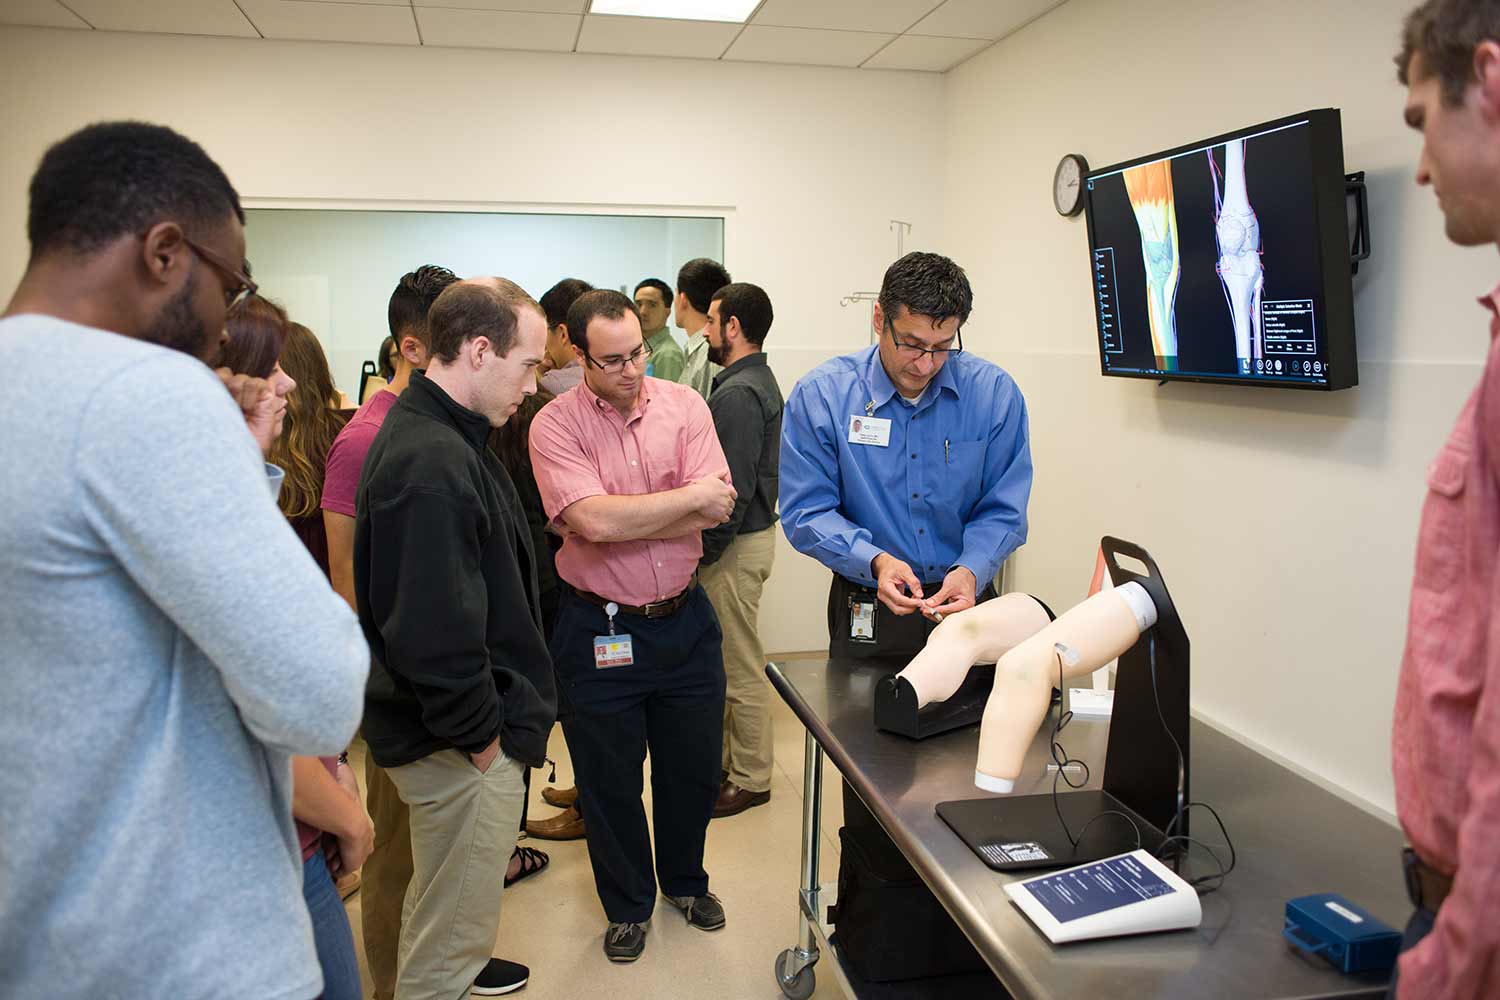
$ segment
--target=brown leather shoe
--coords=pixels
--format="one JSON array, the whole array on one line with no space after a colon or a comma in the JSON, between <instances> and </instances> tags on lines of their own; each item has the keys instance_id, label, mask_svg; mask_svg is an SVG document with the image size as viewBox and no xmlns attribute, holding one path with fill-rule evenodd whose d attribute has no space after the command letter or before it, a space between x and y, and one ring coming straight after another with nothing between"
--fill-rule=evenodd
<instances>
[{"instance_id":1,"label":"brown leather shoe","mask_svg":"<svg viewBox=\"0 0 1500 1000\"><path fill-rule=\"evenodd\" d=\"M752 792L742 788L730 781L725 781L722 786L712 814L715 819L735 815L748 809L768 802L770 798L770 791Z\"/></svg>"},{"instance_id":2,"label":"brown leather shoe","mask_svg":"<svg viewBox=\"0 0 1500 1000\"><path fill-rule=\"evenodd\" d=\"M357 870L340 877L336 882L336 890L342 900L348 900L361 886L361 872Z\"/></svg>"},{"instance_id":3,"label":"brown leather shoe","mask_svg":"<svg viewBox=\"0 0 1500 1000\"><path fill-rule=\"evenodd\" d=\"M548 785L541 793L542 799L547 803L560 809L566 809L577 803L578 793L576 786L565 788L559 788Z\"/></svg>"},{"instance_id":4,"label":"brown leather shoe","mask_svg":"<svg viewBox=\"0 0 1500 1000\"><path fill-rule=\"evenodd\" d=\"M563 841L582 839L585 835L585 826L583 818L576 806L572 806L553 817L541 820L527 820L526 831L529 836L544 840Z\"/></svg>"}]
</instances>

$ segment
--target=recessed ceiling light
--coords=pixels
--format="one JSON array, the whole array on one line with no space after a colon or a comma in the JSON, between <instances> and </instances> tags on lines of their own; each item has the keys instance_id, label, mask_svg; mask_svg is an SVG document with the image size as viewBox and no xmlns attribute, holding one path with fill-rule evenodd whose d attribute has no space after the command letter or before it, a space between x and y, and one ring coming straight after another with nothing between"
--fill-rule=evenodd
<instances>
[{"instance_id":1,"label":"recessed ceiling light","mask_svg":"<svg viewBox=\"0 0 1500 1000\"><path fill-rule=\"evenodd\" d=\"M758 5L760 0L592 0L590 13L601 14L743 23Z\"/></svg>"}]
</instances>

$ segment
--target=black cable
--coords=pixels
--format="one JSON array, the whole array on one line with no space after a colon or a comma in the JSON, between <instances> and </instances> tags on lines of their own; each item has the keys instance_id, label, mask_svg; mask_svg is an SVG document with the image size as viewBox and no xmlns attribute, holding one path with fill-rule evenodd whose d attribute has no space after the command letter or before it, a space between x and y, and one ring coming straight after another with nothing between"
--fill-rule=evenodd
<instances>
[{"instance_id":1,"label":"black cable","mask_svg":"<svg viewBox=\"0 0 1500 1000\"><path fill-rule=\"evenodd\" d=\"M1164 833L1164 838L1154 853L1158 859L1165 860L1173 844L1183 844L1189 850L1195 844L1213 858L1218 871L1185 880L1200 895L1207 895L1219 889L1237 864L1237 854L1224 822L1215 809L1207 803L1185 801L1186 763L1181 746L1167 722L1161 705L1156 661L1155 632L1153 627L1147 633L1149 664L1153 689L1153 697L1159 720L1173 746L1178 765L1177 808ZM1052 791L1054 808L1065 834L1075 850L1091 826L1106 816L1117 815L1129 822L1136 833L1136 849L1142 849L1142 835L1139 827L1131 816L1121 810L1109 810L1096 815L1074 836L1061 810L1057 779L1065 780L1071 788L1078 789L1087 784L1091 774L1086 761L1070 758L1058 738L1061 731L1074 718L1071 711L1063 712L1060 705L1050 740L1051 756L1056 767ZM1198 839L1173 832L1185 819L1189 810L1195 807L1205 809L1211 814L1219 827L1229 851L1229 861L1227 865L1210 844ZM1065 680L1061 652L1055 643L1054 649L1058 670L1058 689L1062 689ZM1083 777L1076 783L1067 773L1066 768L1075 764L1083 768Z\"/></svg>"},{"instance_id":2,"label":"black cable","mask_svg":"<svg viewBox=\"0 0 1500 1000\"><path fill-rule=\"evenodd\" d=\"M1226 826L1215 809L1206 803L1185 801L1185 759L1180 745L1166 721L1160 701L1156 661L1155 628L1148 631L1148 651L1154 698L1159 720L1173 745L1178 760L1177 808L1164 833L1164 839L1157 849L1156 856L1165 861L1170 845L1181 842L1189 849L1195 844L1207 852L1218 867L1218 872L1187 880L1188 884L1197 890L1200 895L1206 895L1220 888L1237 863L1237 856ZM1172 831L1185 820L1188 812L1193 806L1207 809L1219 826L1231 854L1227 867L1209 844L1186 835L1173 835Z\"/></svg>"},{"instance_id":3,"label":"black cable","mask_svg":"<svg viewBox=\"0 0 1500 1000\"><path fill-rule=\"evenodd\" d=\"M1186 776L1185 758L1180 745L1171 729L1166 722L1160 701L1157 673L1155 640L1156 634L1153 626L1147 633L1148 645L1148 657L1153 689L1153 696L1160 723L1174 746L1178 764L1177 791L1177 809L1173 819L1173 823L1184 813Z\"/></svg>"},{"instance_id":4,"label":"black cable","mask_svg":"<svg viewBox=\"0 0 1500 1000\"><path fill-rule=\"evenodd\" d=\"M1059 733L1073 718L1072 711L1063 712L1060 704L1050 740L1052 758L1057 769L1054 775L1052 794L1054 807L1060 823L1072 846L1076 850L1084 835L1093 824L1108 816L1115 815L1122 817L1131 824L1136 836L1136 849L1142 849L1141 831L1132 817L1120 810L1107 810L1096 815L1085 824L1076 837L1072 834L1062 813L1058 791L1058 779L1063 778L1071 788L1079 789L1088 783L1091 773L1086 761L1070 758L1058 740ZM1067 775L1066 768L1075 763L1083 769L1083 777L1076 783ZM1061 653L1054 643L1054 654L1057 660L1059 682L1058 687L1061 691L1064 681Z\"/></svg>"},{"instance_id":5,"label":"black cable","mask_svg":"<svg viewBox=\"0 0 1500 1000\"><path fill-rule=\"evenodd\" d=\"M1203 802L1187 802L1168 825L1167 834L1158 852L1164 851L1169 843L1181 842L1190 846L1196 844L1210 855L1218 866L1219 871L1187 880L1203 896L1218 889L1237 865L1237 853L1223 820L1212 806ZM1229 852L1229 862L1227 867L1212 846L1198 839L1184 835L1173 836L1171 832L1190 809L1196 807L1206 809L1213 817L1220 829ZM1214 883L1206 888L1201 888L1209 883Z\"/></svg>"}]
</instances>

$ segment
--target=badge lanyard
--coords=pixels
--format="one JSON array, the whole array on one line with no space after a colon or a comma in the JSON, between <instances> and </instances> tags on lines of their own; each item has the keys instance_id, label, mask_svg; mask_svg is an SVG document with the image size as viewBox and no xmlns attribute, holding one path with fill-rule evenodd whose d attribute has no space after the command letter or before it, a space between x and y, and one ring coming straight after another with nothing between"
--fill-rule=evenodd
<instances>
[{"instance_id":1,"label":"badge lanyard","mask_svg":"<svg viewBox=\"0 0 1500 1000\"><path fill-rule=\"evenodd\" d=\"M608 602L604 608L608 621L609 635L594 637L594 656L597 669L602 669L633 665L633 639L629 634L616 634L615 617L620 607L614 602Z\"/></svg>"}]
</instances>

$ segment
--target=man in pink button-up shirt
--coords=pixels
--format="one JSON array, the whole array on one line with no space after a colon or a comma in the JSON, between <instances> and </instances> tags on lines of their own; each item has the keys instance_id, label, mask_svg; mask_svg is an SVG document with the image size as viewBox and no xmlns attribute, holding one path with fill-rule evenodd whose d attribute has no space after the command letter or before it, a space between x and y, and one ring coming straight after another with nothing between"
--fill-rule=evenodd
<instances>
[{"instance_id":1,"label":"man in pink button-up shirt","mask_svg":"<svg viewBox=\"0 0 1500 1000\"><path fill-rule=\"evenodd\" d=\"M1490 342L1485 367L1449 438L1428 470L1429 489L1422 514L1406 644L1397 694L1393 738L1393 761L1398 815L1409 842L1406 879L1416 910L1408 926L1391 997L1439 1000L1500 996L1500 759L1500 581L1500 330L1498 289L1480 300L1490 314ZM1424 138L1415 180L1434 189L1450 240L1465 247L1500 243L1500 1L1432 0L1408 16L1398 68L1409 90L1404 117Z\"/></svg>"},{"instance_id":2,"label":"man in pink button-up shirt","mask_svg":"<svg viewBox=\"0 0 1500 1000\"><path fill-rule=\"evenodd\" d=\"M634 303L620 292L599 289L581 295L568 310L567 329L584 372L583 382L544 407L533 421L529 440L533 466L545 511L566 539L556 559L557 574L565 584L550 647L559 682L562 721L572 760L596 887L608 920L603 949L610 961L629 962L641 956L656 894L652 846L642 802L642 766L648 746L651 752L656 873L663 896L701 930L724 927L723 907L709 889L703 858L706 829L719 791L725 683L719 622L696 577L702 530L728 521L736 495L708 407L692 388L644 376L649 354Z\"/></svg>"}]
</instances>

